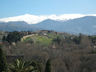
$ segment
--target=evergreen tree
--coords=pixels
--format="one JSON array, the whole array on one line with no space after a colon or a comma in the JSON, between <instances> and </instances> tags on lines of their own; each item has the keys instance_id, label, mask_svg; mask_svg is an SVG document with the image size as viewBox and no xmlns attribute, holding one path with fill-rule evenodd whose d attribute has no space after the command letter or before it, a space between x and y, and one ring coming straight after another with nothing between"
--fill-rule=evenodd
<instances>
[{"instance_id":1,"label":"evergreen tree","mask_svg":"<svg viewBox=\"0 0 96 72\"><path fill-rule=\"evenodd\" d=\"M45 72L51 72L51 62L49 58L46 64Z\"/></svg>"},{"instance_id":2,"label":"evergreen tree","mask_svg":"<svg viewBox=\"0 0 96 72\"><path fill-rule=\"evenodd\" d=\"M6 36L3 36L2 40L3 42L6 41Z\"/></svg>"},{"instance_id":3,"label":"evergreen tree","mask_svg":"<svg viewBox=\"0 0 96 72\"><path fill-rule=\"evenodd\" d=\"M22 37L22 34L20 32L14 31L15 32L10 32L6 38L6 41L10 42L8 43L16 42L20 41Z\"/></svg>"},{"instance_id":4,"label":"evergreen tree","mask_svg":"<svg viewBox=\"0 0 96 72\"><path fill-rule=\"evenodd\" d=\"M7 70L7 66L6 57L5 57L1 48L3 47L0 45L0 72L6 71Z\"/></svg>"}]
</instances>

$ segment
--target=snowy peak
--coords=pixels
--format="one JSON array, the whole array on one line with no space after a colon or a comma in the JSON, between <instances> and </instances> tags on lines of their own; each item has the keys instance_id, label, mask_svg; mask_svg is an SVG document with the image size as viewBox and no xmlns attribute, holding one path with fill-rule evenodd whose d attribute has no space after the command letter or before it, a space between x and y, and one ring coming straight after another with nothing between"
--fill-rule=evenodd
<instances>
[{"instance_id":1,"label":"snowy peak","mask_svg":"<svg viewBox=\"0 0 96 72\"><path fill-rule=\"evenodd\" d=\"M39 22L45 19L44 17L40 16L33 15L27 14L19 16L4 18L0 19L0 21L6 22L13 21L24 21L28 23L29 24L34 24Z\"/></svg>"},{"instance_id":2,"label":"snowy peak","mask_svg":"<svg viewBox=\"0 0 96 72\"><path fill-rule=\"evenodd\" d=\"M56 20L65 20L63 21L68 20L78 18L86 16L96 16L96 14L86 14L88 15L80 14L69 14L57 15L53 14L55 15L37 15L25 14L26 15L17 16L5 18L0 19L1 22L5 22L16 21L24 21L28 23L29 24L36 24L43 21L47 19Z\"/></svg>"}]
</instances>

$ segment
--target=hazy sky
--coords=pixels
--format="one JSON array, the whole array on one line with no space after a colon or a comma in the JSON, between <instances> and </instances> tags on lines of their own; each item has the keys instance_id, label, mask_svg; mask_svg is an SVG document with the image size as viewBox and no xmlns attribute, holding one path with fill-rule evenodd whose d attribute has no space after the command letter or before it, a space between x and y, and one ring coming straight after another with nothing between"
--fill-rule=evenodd
<instances>
[{"instance_id":1,"label":"hazy sky","mask_svg":"<svg viewBox=\"0 0 96 72\"><path fill-rule=\"evenodd\" d=\"M26 14L42 15L46 15L55 14L59 15L62 14L76 14L74 13L79 14L96 14L96 0L0 0L0 18L8 17L12 16L16 16Z\"/></svg>"}]
</instances>

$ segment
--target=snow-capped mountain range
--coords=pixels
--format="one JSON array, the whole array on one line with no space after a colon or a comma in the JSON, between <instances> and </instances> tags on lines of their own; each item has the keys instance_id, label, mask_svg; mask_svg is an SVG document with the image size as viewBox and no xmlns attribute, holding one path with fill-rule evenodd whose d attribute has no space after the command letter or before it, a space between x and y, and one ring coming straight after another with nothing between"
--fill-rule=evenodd
<instances>
[{"instance_id":1,"label":"snow-capped mountain range","mask_svg":"<svg viewBox=\"0 0 96 72\"><path fill-rule=\"evenodd\" d=\"M51 30L59 32L75 33L78 34L78 33L89 34L95 34L96 36L96 14L85 14L87 15L83 14L71 14L55 15L37 15L39 16L35 15L26 14L24 15L18 16L5 18L1 18L0 21L0 31L30 31L45 30Z\"/></svg>"},{"instance_id":2,"label":"snow-capped mountain range","mask_svg":"<svg viewBox=\"0 0 96 72\"><path fill-rule=\"evenodd\" d=\"M0 22L5 22L18 21L23 21L29 24L36 24L48 19L59 21L62 21L60 20L64 21L72 19L80 18L86 16L96 16L96 14L69 14L55 15L56 14L48 15L36 15L27 14L23 15L17 16L5 18L0 18Z\"/></svg>"}]
</instances>

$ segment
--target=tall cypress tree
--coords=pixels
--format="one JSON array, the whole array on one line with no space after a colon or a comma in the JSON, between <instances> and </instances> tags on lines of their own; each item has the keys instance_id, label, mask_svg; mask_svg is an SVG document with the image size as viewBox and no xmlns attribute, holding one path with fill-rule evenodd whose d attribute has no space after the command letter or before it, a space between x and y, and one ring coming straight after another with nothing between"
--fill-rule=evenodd
<instances>
[{"instance_id":1,"label":"tall cypress tree","mask_svg":"<svg viewBox=\"0 0 96 72\"><path fill-rule=\"evenodd\" d=\"M5 57L1 48L3 47L0 45L0 72L5 71L7 70L7 66L6 57Z\"/></svg>"},{"instance_id":2,"label":"tall cypress tree","mask_svg":"<svg viewBox=\"0 0 96 72\"><path fill-rule=\"evenodd\" d=\"M49 58L46 64L45 72L51 72L51 62Z\"/></svg>"}]
</instances>

